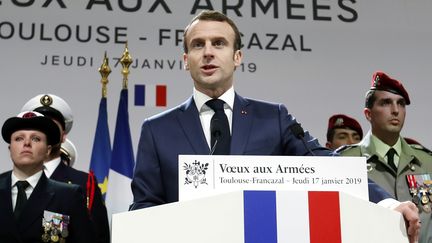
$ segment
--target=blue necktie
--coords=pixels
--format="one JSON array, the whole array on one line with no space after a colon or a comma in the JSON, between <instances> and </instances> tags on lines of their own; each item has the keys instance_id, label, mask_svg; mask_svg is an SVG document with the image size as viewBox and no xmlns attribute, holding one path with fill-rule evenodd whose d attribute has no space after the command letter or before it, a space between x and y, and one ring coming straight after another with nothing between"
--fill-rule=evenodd
<instances>
[{"instance_id":1,"label":"blue necktie","mask_svg":"<svg viewBox=\"0 0 432 243\"><path fill-rule=\"evenodd\" d=\"M228 119L224 111L224 106L225 102L219 99L213 99L206 102L207 105L215 112L211 120L210 126L211 136L211 154L218 155L230 155L230 145L231 139L230 130L229 126Z\"/></svg>"}]
</instances>

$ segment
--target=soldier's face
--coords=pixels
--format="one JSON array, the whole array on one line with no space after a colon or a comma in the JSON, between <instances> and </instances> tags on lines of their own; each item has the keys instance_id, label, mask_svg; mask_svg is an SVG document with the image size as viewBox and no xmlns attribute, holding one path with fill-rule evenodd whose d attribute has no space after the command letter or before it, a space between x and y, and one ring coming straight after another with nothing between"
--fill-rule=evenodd
<instances>
[{"instance_id":1,"label":"soldier's face","mask_svg":"<svg viewBox=\"0 0 432 243\"><path fill-rule=\"evenodd\" d=\"M376 91L375 94L376 99L372 108L365 108L365 115L371 124L373 134L379 137L390 133L395 134L399 134L404 124L406 113L406 102L404 98L400 95L385 91Z\"/></svg>"},{"instance_id":2,"label":"soldier's face","mask_svg":"<svg viewBox=\"0 0 432 243\"><path fill-rule=\"evenodd\" d=\"M11 142L9 147L11 158L13 162L15 167L23 170L27 168L36 168L42 166L44 161L48 155L50 151L51 146L47 145L47 139L45 134L39 131L33 130L18 130L11 135Z\"/></svg>"},{"instance_id":3,"label":"soldier's face","mask_svg":"<svg viewBox=\"0 0 432 243\"><path fill-rule=\"evenodd\" d=\"M327 142L326 146L331 149L336 149L340 147L340 146L353 144L358 143L362 140L358 132L349 128L335 128L334 135L332 141Z\"/></svg>"}]
</instances>

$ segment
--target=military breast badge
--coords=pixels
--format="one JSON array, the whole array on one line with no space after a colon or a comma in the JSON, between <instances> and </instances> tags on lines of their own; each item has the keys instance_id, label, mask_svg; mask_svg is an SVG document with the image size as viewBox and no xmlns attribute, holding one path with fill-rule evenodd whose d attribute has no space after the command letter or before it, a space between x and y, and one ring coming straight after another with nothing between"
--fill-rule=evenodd
<instances>
[{"instance_id":1,"label":"military breast badge","mask_svg":"<svg viewBox=\"0 0 432 243\"><path fill-rule=\"evenodd\" d=\"M42 241L44 242L55 243L59 242L60 243L65 243L67 238L69 234L68 227L70 218L68 215L64 215L57 213L52 212L45 210L44 215L42 221L42 225L44 233L42 235Z\"/></svg>"},{"instance_id":2,"label":"military breast badge","mask_svg":"<svg viewBox=\"0 0 432 243\"><path fill-rule=\"evenodd\" d=\"M407 175L407 182L409 186L409 190L412 197L412 202L416 204L422 211L426 213L431 213L432 186L431 188L432 183L432 179L431 174L420 174L418 175Z\"/></svg>"}]
</instances>

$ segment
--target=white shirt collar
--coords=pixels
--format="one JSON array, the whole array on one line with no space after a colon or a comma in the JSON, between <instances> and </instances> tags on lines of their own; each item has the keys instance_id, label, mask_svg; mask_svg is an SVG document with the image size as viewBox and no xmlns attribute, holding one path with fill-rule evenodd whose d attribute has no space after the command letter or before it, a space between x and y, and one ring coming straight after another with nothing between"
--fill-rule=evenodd
<instances>
[{"instance_id":1,"label":"white shirt collar","mask_svg":"<svg viewBox=\"0 0 432 243\"><path fill-rule=\"evenodd\" d=\"M49 179L53 173L58 166L61 162L61 158L59 157L58 157L54 159L46 162L44 164L44 170L45 174Z\"/></svg>"},{"instance_id":2,"label":"white shirt collar","mask_svg":"<svg viewBox=\"0 0 432 243\"><path fill-rule=\"evenodd\" d=\"M400 136L398 139L396 143L392 147L388 145L381 140L379 138L372 134L371 139L375 146L376 153L383 158L385 158L387 153L390 148L394 148L396 150L397 154L399 157L402 151L401 141Z\"/></svg>"},{"instance_id":3,"label":"white shirt collar","mask_svg":"<svg viewBox=\"0 0 432 243\"><path fill-rule=\"evenodd\" d=\"M195 86L193 89L193 96L197 109L199 112L210 109L205 103L209 100L213 99L212 98L201 92L195 89ZM234 100L235 95L234 88L232 85L230 89L229 89L223 94L219 97L217 98L223 100L226 104L225 103L225 108L230 108L228 109L233 110Z\"/></svg>"},{"instance_id":4,"label":"white shirt collar","mask_svg":"<svg viewBox=\"0 0 432 243\"><path fill-rule=\"evenodd\" d=\"M42 170L25 179L30 185L33 189L35 188L39 180L42 175L43 171ZM13 171L11 177L11 183L12 181L11 187L14 187L17 181L21 180L20 179L14 175Z\"/></svg>"},{"instance_id":5,"label":"white shirt collar","mask_svg":"<svg viewBox=\"0 0 432 243\"><path fill-rule=\"evenodd\" d=\"M193 92L193 96L199 115L202 128L209 147L210 149L211 136L210 131L210 127L211 119L214 113L212 109L205 104L208 100L213 99L202 92L200 92L194 88ZM233 86L218 98L225 102L224 107L224 111L227 117L230 128L230 131L232 131L232 119L233 109L235 94Z\"/></svg>"}]
</instances>

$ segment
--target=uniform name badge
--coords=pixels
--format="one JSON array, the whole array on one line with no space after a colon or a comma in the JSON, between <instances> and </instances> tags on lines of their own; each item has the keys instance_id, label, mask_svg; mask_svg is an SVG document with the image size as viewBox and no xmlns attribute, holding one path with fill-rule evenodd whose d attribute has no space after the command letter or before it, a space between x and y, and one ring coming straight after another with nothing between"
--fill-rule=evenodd
<instances>
[{"instance_id":1,"label":"uniform name badge","mask_svg":"<svg viewBox=\"0 0 432 243\"><path fill-rule=\"evenodd\" d=\"M60 243L65 243L66 239L69 234L68 228L70 217L67 215L60 214L45 210L44 215L42 221L42 225L44 233L43 233L41 238L43 242L55 243L59 242Z\"/></svg>"},{"instance_id":2,"label":"uniform name badge","mask_svg":"<svg viewBox=\"0 0 432 243\"><path fill-rule=\"evenodd\" d=\"M432 188L431 187L432 182L431 178L431 174L420 174L418 175L407 175L407 182L409 186L409 190L411 195L412 195L412 200L420 209L426 213L430 213L431 211Z\"/></svg>"}]
</instances>

